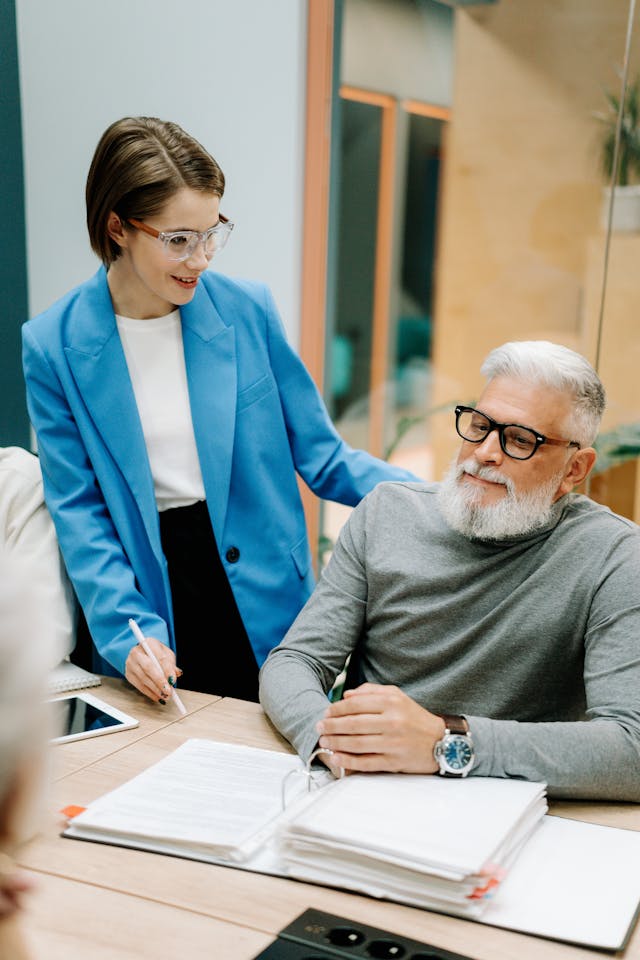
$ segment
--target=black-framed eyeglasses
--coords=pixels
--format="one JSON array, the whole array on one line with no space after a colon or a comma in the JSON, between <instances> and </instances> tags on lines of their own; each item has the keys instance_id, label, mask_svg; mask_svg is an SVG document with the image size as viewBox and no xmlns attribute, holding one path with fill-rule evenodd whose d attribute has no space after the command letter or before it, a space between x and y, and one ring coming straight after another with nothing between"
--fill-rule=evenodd
<instances>
[{"instance_id":1,"label":"black-framed eyeglasses","mask_svg":"<svg viewBox=\"0 0 640 960\"><path fill-rule=\"evenodd\" d=\"M482 443L492 431L497 429L501 448L508 457L518 460L529 460L542 444L581 448L578 442L545 436L531 428L519 424L499 423L475 408L459 405L455 407L456 431L461 438L472 443Z\"/></svg>"},{"instance_id":2,"label":"black-framed eyeglasses","mask_svg":"<svg viewBox=\"0 0 640 960\"><path fill-rule=\"evenodd\" d=\"M158 230L135 218L130 218L126 221L137 230L141 231L161 241L163 245L166 258L173 262L181 262L191 257L195 252L199 243L203 244L205 256L210 259L224 247L235 224L223 215L219 214L219 222L208 230L204 232L190 230L165 232Z\"/></svg>"}]
</instances>

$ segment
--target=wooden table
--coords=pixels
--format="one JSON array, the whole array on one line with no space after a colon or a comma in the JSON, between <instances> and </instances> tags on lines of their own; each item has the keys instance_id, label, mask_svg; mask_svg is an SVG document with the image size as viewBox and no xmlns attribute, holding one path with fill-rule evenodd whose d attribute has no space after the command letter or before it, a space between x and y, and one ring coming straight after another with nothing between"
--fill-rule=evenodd
<instances>
[{"instance_id":1,"label":"wooden table","mask_svg":"<svg viewBox=\"0 0 640 960\"><path fill-rule=\"evenodd\" d=\"M27 935L36 960L156 960L160 956L200 960L251 960L272 941L278 932L309 906L400 934L482 960L575 960L602 957L601 953L498 929L455 918L314 885L145 852L60 838L61 819L53 817L40 836L23 849L19 862L37 875L38 891L32 896L26 918ZM278 750L291 750L255 704L180 691L189 715L182 720L172 707L158 708L118 681L108 680L93 693L140 719L139 728L53 747L53 778L49 808L54 812L70 804L85 805L135 775L191 737L202 737ZM640 811L637 805L581 803L552 804L552 812L601 823L640 829ZM640 932L637 928L624 956L630 960L640 960Z\"/></svg>"}]
</instances>

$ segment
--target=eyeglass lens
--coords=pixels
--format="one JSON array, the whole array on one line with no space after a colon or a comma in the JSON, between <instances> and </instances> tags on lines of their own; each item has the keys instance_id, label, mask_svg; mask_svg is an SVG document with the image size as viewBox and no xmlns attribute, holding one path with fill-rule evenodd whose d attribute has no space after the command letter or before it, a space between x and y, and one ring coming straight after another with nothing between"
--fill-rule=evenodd
<instances>
[{"instance_id":1,"label":"eyeglass lens","mask_svg":"<svg viewBox=\"0 0 640 960\"><path fill-rule=\"evenodd\" d=\"M482 442L494 428L499 430L502 449L507 455L515 459L527 459L531 457L539 445L536 434L527 428L516 425L497 426L483 414L478 411L470 411L462 410L457 415L457 430L461 437L471 442L478 443Z\"/></svg>"},{"instance_id":2,"label":"eyeglass lens","mask_svg":"<svg viewBox=\"0 0 640 960\"><path fill-rule=\"evenodd\" d=\"M203 244L205 256L210 260L215 253L224 247L232 228L230 224L221 222L204 234L193 231L174 232L164 238L164 247L168 259L179 262L187 259L194 254L199 244Z\"/></svg>"}]
</instances>

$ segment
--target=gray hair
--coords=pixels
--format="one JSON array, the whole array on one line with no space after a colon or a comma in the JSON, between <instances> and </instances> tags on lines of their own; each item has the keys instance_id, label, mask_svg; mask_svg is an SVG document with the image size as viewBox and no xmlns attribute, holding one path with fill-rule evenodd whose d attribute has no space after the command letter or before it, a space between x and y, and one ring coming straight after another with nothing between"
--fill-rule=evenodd
<instances>
[{"instance_id":1,"label":"gray hair","mask_svg":"<svg viewBox=\"0 0 640 960\"><path fill-rule=\"evenodd\" d=\"M597 435L605 406L605 391L597 374L589 362L580 354L564 346L543 340L535 341L516 341L508 342L490 352L481 368L481 372L489 382L497 377L507 377L519 379L568 394L571 398L573 407L571 419L567 427L571 437L584 447L592 445Z\"/></svg>"}]
</instances>

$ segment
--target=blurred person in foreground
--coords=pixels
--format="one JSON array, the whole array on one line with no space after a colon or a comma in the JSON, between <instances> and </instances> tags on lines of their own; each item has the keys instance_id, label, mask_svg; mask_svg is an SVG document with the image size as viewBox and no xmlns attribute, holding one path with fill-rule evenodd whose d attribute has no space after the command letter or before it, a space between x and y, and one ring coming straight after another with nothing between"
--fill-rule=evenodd
<instances>
[{"instance_id":1,"label":"blurred person in foreground","mask_svg":"<svg viewBox=\"0 0 640 960\"><path fill-rule=\"evenodd\" d=\"M30 877L18 868L13 859L16 848L35 833L42 800L44 761L49 728L45 711L45 681L51 665L50 649L52 641L29 583L29 570L0 546L0 957L7 960L25 960L29 955L22 932L20 914L25 895L31 887Z\"/></svg>"},{"instance_id":2,"label":"blurred person in foreground","mask_svg":"<svg viewBox=\"0 0 640 960\"><path fill-rule=\"evenodd\" d=\"M475 407L456 406L454 423L462 442L458 456L442 483L386 483L379 486L351 514L318 587L279 647L271 653L261 673L261 702L269 716L305 759L318 746L333 753L329 764L349 771L379 771L516 778L547 782L549 796L640 802L640 528L574 490L591 472L597 455L593 446L605 404L604 389L591 365L577 353L546 341L510 342L492 351L481 369L488 382ZM344 698L327 706L327 694L350 654Z\"/></svg>"}]
</instances>

